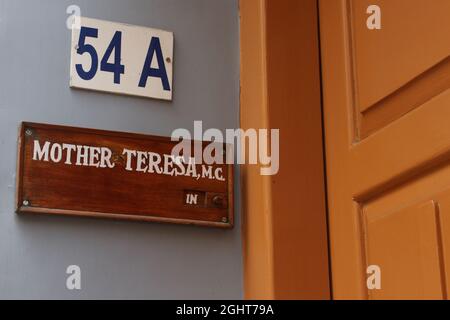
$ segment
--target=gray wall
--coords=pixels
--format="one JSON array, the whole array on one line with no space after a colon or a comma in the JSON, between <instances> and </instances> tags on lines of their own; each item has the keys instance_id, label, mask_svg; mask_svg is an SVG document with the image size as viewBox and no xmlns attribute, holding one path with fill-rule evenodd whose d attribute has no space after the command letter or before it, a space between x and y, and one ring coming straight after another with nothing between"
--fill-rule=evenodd
<instances>
[{"instance_id":1,"label":"gray wall","mask_svg":"<svg viewBox=\"0 0 450 320\"><path fill-rule=\"evenodd\" d=\"M240 198L236 202L237 226L231 231L184 226L47 216L18 216L14 212L17 131L20 121L28 121L170 136L173 129L181 127L192 130L194 120L204 120L204 127L238 128L239 93L239 28L237 0L29 0L0 0L0 298L35 298L88 299L92 298L157 299L242 298L242 266L239 216ZM174 98L173 103L69 89L69 75L70 31L66 29L66 7L71 4L80 5L83 16L169 30L175 33ZM65 286L67 265L78 264L82 270L82 291L68 291Z\"/></svg>"}]
</instances>

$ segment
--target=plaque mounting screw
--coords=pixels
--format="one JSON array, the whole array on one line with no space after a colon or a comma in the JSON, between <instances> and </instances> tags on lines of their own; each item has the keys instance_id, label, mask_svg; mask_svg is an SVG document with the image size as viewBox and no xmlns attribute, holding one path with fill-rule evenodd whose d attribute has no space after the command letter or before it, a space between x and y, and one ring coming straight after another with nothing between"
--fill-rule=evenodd
<instances>
[{"instance_id":1,"label":"plaque mounting screw","mask_svg":"<svg viewBox=\"0 0 450 320\"><path fill-rule=\"evenodd\" d=\"M167 63L171 63L171 58L169 57L167 57L166 60Z\"/></svg>"},{"instance_id":2,"label":"plaque mounting screw","mask_svg":"<svg viewBox=\"0 0 450 320\"><path fill-rule=\"evenodd\" d=\"M228 218L227 217L223 217L222 220L223 223L228 223Z\"/></svg>"},{"instance_id":3,"label":"plaque mounting screw","mask_svg":"<svg viewBox=\"0 0 450 320\"><path fill-rule=\"evenodd\" d=\"M32 130L28 129L26 129L25 134L28 136L32 136L33 133Z\"/></svg>"},{"instance_id":4,"label":"plaque mounting screw","mask_svg":"<svg viewBox=\"0 0 450 320\"><path fill-rule=\"evenodd\" d=\"M24 200L23 203L24 206L29 206L29 201L28 200Z\"/></svg>"}]
</instances>

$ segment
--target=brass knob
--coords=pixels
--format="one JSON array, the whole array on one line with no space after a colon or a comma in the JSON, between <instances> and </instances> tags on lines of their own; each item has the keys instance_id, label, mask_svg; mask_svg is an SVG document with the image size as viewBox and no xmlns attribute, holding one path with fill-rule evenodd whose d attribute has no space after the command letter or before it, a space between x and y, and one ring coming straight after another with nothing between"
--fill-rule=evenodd
<instances>
[{"instance_id":1,"label":"brass knob","mask_svg":"<svg viewBox=\"0 0 450 320\"><path fill-rule=\"evenodd\" d=\"M224 202L224 200L222 196L217 195L213 197L212 202L215 206L219 207L223 206Z\"/></svg>"}]
</instances>

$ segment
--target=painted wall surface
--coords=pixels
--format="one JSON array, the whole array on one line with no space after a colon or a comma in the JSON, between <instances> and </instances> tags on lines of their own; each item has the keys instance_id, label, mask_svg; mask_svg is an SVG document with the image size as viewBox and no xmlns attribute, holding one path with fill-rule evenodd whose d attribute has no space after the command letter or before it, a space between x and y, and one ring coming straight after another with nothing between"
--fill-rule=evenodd
<instances>
[{"instance_id":1,"label":"painted wall surface","mask_svg":"<svg viewBox=\"0 0 450 320\"><path fill-rule=\"evenodd\" d=\"M17 134L20 121L28 121L170 136L173 128L193 129L193 120L203 120L205 128L238 128L239 94L239 35L238 6L235 0L46 0L0 0L0 265L0 299L16 298L85 299L95 298L118 299L242 298L242 268L238 188L236 195L236 227L230 231L184 226L49 216L17 216L14 211ZM167 102L69 89L70 32L66 27L66 8L72 4L80 6L83 16L169 30L175 33L174 102ZM66 289L66 267L73 264L81 266L82 291L70 291Z\"/></svg>"}]
</instances>

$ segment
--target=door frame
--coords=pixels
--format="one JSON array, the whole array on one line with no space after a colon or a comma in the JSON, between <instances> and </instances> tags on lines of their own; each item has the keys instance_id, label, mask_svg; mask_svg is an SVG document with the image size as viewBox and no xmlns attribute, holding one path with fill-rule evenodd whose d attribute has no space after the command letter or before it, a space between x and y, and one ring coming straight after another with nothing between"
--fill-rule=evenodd
<instances>
[{"instance_id":1,"label":"door frame","mask_svg":"<svg viewBox=\"0 0 450 320\"><path fill-rule=\"evenodd\" d=\"M240 116L242 129L280 128L280 172L273 176L261 176L259 165L243 165L241 170L243 255L244 271L244 298L249 299L332 299L329 262L324 144L323 140L318 0L240 0L241 72Z\"/></svg>"}]
</instances>

